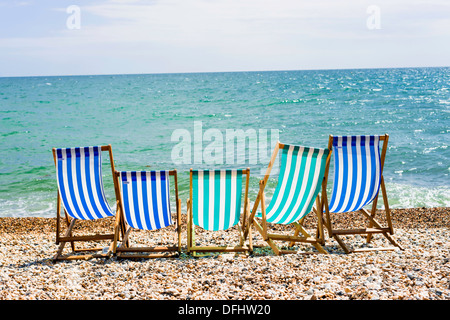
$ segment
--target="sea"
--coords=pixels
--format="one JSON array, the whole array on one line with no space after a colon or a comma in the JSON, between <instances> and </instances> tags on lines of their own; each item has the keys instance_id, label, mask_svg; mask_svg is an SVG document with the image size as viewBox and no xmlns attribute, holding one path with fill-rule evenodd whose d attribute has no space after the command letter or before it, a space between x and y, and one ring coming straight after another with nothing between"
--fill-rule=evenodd
<instances>
[{"instance_id":1,"label":"sea","mask_svg":"<svg viewBox=\"0 0 450 320\"><path fill-rule=\"evenodd\" d=\"M388 200L391 208L432 207L450 207L450 67L430 68L366 69L156 74L65 76L0 77L0 217L54 217L56 213L57 184L52 148L111 145L116 170L177 170L179 195L184 213L189 192L189 168L250 168L249 196L251 204L255 200L259 181L263 176L275 142L322 148L327 148L329 135L390 135L384 169ZM104 153L102 171L106 197L111 207L115 209L115 197L109 157ZM266 192L269 201L277 183L277 173L275 169L270 176ZM331 165L328 189L331 196L333 169ZM231 139L233 133L245 139Z\"/></svg>"}]
</instances>

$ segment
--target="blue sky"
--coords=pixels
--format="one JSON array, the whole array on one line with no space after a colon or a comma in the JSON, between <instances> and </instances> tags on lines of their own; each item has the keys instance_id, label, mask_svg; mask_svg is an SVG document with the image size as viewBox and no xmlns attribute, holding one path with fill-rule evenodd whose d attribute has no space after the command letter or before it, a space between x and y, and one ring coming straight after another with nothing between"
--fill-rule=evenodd
<instances>
[{"instance_id":1,"label":"blue sky","mask_svg":"<svg viewBox=\"0 0 450 320\"><path fill-rule=\"evenodd\" d=\"M116 0L67 1L62 0L0 0L0 76L33 76L62 75L242 71L404 67L450 66L450 0L398 0L394 1L336 0ZM71 4L80 7L79 29L68 28L67 21L72 15L66 11ZM378 11L372 11L373 5Z\"/></svg>"}]
</instances>

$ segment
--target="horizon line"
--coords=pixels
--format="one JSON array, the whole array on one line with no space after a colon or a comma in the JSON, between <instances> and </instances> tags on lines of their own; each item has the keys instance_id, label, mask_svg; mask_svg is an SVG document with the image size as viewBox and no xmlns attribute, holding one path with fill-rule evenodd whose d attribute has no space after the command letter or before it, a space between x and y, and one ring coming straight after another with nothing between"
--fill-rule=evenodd
<instances>
[{"instance_id":1,"label":"horizon line","mask_svg":"<svg viewBox=\"0 0 450 320\"><path fill-rule=\"evenodd\" d=\"M75 77L98 76L109 76L144 75L165 75L188 74L199 74L222 73L238 73L271 72L280 72L303 71L330 71L339 70L343 71L348 70L365 70L388 69L412 69L435 68L449 68L450 66L419 66L397 67L366 67L344 68L329 68L319 69L315 68L311 69L292 69L270 70L252 70L230 71L203 71L181 72L165 72L131 73L116 73L94 74L77 74L43 75L30 75L8 76L0 76L0 78L17 78L40 77Z\"/></svg>"}]
</instances>

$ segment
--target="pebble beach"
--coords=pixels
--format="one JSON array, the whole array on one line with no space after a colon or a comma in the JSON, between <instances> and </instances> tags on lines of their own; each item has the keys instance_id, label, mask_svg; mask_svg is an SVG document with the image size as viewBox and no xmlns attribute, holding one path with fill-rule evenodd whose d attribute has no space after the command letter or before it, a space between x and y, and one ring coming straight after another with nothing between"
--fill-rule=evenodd
<instances>
[{"instance_id":1,"label":"pebble beach","mask_svg":"<svg viewBox=\"0 0 450 320\"><path fill-rule=\"evenodd\" d=\"M449 229L450 207L436 208L395 209L391 211L395 232L393 237L402 246L403 250L369 252L345 254L336 241L327 237L324 247L330 254L318 254L311 245L297 245L299 252L308 252L312 254L293 254L276 256L268 249L256 248L251 255L222 253L203 257L192 257L183 252L178 258L137 259L99 258L83 260L53 262L52 258L58 247L55 243L55 218L20 218L8 217L0 218L0 300L7 300L450 300L450 233ZM172 226L165 229L151 232L135 231L130 235L131 243L135 245L175 243L175 230ZM222 232L205 232L197 228L197 244L233 244L238 240L235 228ZM365 244L365 236L344 236L345 241L355 247L372 246L376 247L389 246L382 236L375 234L370 244ZM113 220L103 219L92 224L81 224L77 232L101 232L112 229ZM344 227L360 223L356 214L346 214L334 219L335 227ZM305 220L305 228L314 234L315 219L311 213ZM265 244L254 229L253 234L254 245ZM186 226L183 213L182 229L183 243L186 244ZM271 226L279 232L289 232L290 228L283 226Z\"/></svg>"}]
</instances>

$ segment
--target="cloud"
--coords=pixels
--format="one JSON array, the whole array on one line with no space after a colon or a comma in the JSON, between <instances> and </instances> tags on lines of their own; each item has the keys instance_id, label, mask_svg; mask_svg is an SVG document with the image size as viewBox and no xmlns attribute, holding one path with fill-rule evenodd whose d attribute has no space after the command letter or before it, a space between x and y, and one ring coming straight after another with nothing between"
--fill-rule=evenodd
<instances>
[{"instance_id":1,"label":"cloud","mask_svg":"<svg viewBox=\"0 0 450 320\"><path fill-rule=\"evenodd\" d=\"M47 7L59 14L51 19L62 19L51 25L43 36L0 37L1 58L5 60L21 57L34 57L36 61L44 61L60 70L76 70L67 66L77 65L79 73L128 72L171 72L294 69L299 68L362 67L384 66L391 66L388 56L375 56L377 52L388 52L400 56L416 50L422 54L421 60L416 56L417 65L438 61L432 57L440 41L440 52L449 52L450 6L443 0L426 1L416 0L391 2L386 0L376 1L380 9L381 30L369 30L366 25L369 15L366 10L372 1L341 0L310 1L288 0L133 0L115 0L111 1L86 1L81 3L81 30L70 30L65 27L66 7ZM428 41L428 48L421 46L421 41Z\"/></svg>"}]
</instances>

